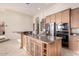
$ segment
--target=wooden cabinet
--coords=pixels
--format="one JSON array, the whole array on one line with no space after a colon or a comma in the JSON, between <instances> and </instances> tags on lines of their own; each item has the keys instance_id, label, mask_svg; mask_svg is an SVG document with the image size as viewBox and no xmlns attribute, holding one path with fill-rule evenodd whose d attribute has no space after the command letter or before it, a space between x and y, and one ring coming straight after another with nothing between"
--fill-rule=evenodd
<instances>
[{"instance_id":1,"label":"wooden cabinet","mask_svg":"<svg viewBox=\"0 0 79 59\"><path fill-rule=\"evenodd\" d=\"M48 47L48 55L51 56L53 55L54 57L56 54L56 47L54 43L52 47L52 45L48 45L49 49ZM51 46L51 50L50 48Z\"/></svg>"},{"instance_id":2,"label":"wooden cabinet","mask_svg":"<svg viewBox=\"0 0 79 59\"><path fill-rule=\"evenodd\" d=\"M27 37L26 42L27 40L26 47L27 51L30 51L30 39L31 41L30 37Z\"/></svg>"},{"instance_id":3,"label":"wooden cabinet","mask_svg":"<svg viewBox=\"0 0 79 59\"><path fill-rule=\"evenodd\" d=\"M79 37L77 36L71 36L69 42L69 48L73 51L79 53Z\"/></svg>"},{"instance_id":4,"label":"wooden cabinet","mask_svg":"<svg viewBox=\"0 0 79 59\"><path fill-rule=\"evenodd\" d=\"M71 16L70 12L71 14L71 9L66 9L68 10L65 10L61 12L47 16L46 19L46 23L51 23L56 22L57 24L62 23L70 23Z\"/></svg>"},{"instance_id":5,"label":"wooden cabinet","mask_svg":"<svg viewBox=\"0 0 79 59\"><path fill-rule=\"evenodd\" d=\"M41 43L35 42L35 56L41 56L42 54L42 48Z\"/></svg>"},{"instance_id":6,"label":"wooden cabinet","mask_svg":"<svg viewBox=\"0 0 79 59\"><path fill-rule=\"evenodd\" d=\"M62 23L69 23L70 21L70 9L66 9L68 10L65 10L61 12L62 14Z\"/></svg>"},{"instance_id":7,"label":"wooden cabinet","mask_svg":"<svg viewBox=\"0 0 79 59\"><path fill-rule=\"evenodd\" d=\"M58 39L51 43L44 42L38 39L28 36L27 35L25 40L24 38L24 47L25 51L26 51L30 54L28 55L37 56L57 56L62 54L60 54L61 52L61 39Z\"/></svg>"},{"instance_id":8,"label":"wooden cabinet","mask_svg":"<svg viewBox=\"0 0 79 59\"><path fill-rule=\"evenodd\" d=\"M61 11L60 13L56 13L56 22L57 24L61 23Z\"/></svg>"},{"instance_id":9,"label":"wooden cabinet","mask_svg":"<svg viewBox=\"0 0 79 59\"><path fill-rule=\"evenodd\" d=\"M23 45L25 45L23 47L25 51L27 51L29 55L36 56L41 56L42 54L42 46L40 42L38 41L37 40L37 39L30 37L24 35ZM36 41L35 42L35 40L36 40Z\"/></svg>"},{"instance_id":10,"label":"wooden cabinet","mask_svg":"<svg viewBox=\"0 0 79 59\"><path fill-rule=\"evenodd\" d=\"M53 23L55 22L55 14L52 14L50 17L50 22Z\"/></svg>"},{"instance_id":11,"label":"wooden cabinet","mask_svg":"<svg viewBox=\"0 0 79 59\"><path fill-rule=\"evenodd\" d=\"M75 8L77 9L72 9L71 12L71 28L79 28L79 8Z\"/></svg>"},{"instance_id":12,"label":"wooden cabinet","mask_svg":"<svg viewBox=\"0 0 79 59\"><path fill-rule=\"evenodd\" d=\"M29 51L30 49L30 54L33 55L34 55L34 42L31 37L30 43L30 47Z\"/></svg>"},{"instance_id":13,"label":"wooden cabinet","mask_svg":"<svg viewBox=\"0 0 79 59\"><path fill-rule=\"evenodd\" d=\"M52 56L60 56L61 54L61 40L57 40L52 44L48 45L48 55L50 56L54 55Z\"/></svg>"},{"instance_id":14,"label":"wooden cabinet","mask_svg":"<svg viewBox=\"0 0 79 59\"><path fill-rule=\"evenodd\" d=\"M27 47L27 39L28 39L24 34L23 41L23 47L25 51Z\"/></svg>"},{"instance_id":15,"label":"wooden cabinet","mask_svg":"<svg viewBox=\"0 0 79 59\"><path fill-rule=\"evenodd\" d=\"M50 21L50 16L47 16L46 19L46 23L50 23L51 19Z\"/></svg>"},{"instance_id":16,"label":"wooden cabinet","mask_svg":"<svg viewBox=\"0 0 79 59\"><path fill-rule=\"evenodd\" d=\"M31 40L30 40L30 53L32 56L41 56L41 52L42 52L42 47L41 47L41 43L39 43L38 41L35 41L35 39L34 38L31 38ZM36 40L37 40L37 39Z\"/></svg>"},{"instance_id":17,"label":"wooden cabinet","mask_svg":"<svg viewBox=\"0 0 79 59\"><path fill-rule=\"evenodd\" d=\"M23 47L27 54L28 53L30 56L31 54L30 53L31 49L30 51L30 37L29 37L25 35L22 37L24 37L23 40ZM28 52L28 51L29 51L29 52Z\"/></svg>"}]
</instances>

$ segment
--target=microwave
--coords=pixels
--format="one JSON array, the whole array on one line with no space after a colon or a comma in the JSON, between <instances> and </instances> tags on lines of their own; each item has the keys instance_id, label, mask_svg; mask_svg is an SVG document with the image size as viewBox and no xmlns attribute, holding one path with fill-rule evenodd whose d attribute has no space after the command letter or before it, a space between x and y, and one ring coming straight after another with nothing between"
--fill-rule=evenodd
<instances>
[{"instance_id":1,"label":"microwave","mask_svg":"<svg viewBox=\"0 0 79 59\"><path fill-rule=\"evenodd\" d=\"M57 24L56 27L57 31L68 30L68 23L59 23L61 24Z\"/></svg>"}]
</instances>

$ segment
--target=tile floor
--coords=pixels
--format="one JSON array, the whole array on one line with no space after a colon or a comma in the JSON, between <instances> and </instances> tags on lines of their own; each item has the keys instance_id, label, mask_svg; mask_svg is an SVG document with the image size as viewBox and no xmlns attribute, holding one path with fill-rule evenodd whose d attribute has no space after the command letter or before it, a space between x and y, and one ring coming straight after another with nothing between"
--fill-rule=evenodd
<instances>
[{"instance_id":1,"label":"tile floor","mask_svg":"<svg viewBox=\"0 0 79 59\"><path fill-rule=\"evenodd\" d=\"M19 48L18 43L16 40L11 40L1 43L0 44L0 56L23 56L27 55L24 51L24 50Z\"/></svg>"},{"instance_id":2,"label":"tile floor","mask_svg":"<svg viewBox=\"0 0 79 59\"><path fill-rule=\"evenodd\" d=\"M28 56L28 54L26 54L24 50L19 48L17 40L8 40L10 41L5 41L7 42L0 43L0 56ZM62 56L78 56L78 54L74 53L71 51L67 49L63 48L62 49Z\"/></svg>"}]
</instances>

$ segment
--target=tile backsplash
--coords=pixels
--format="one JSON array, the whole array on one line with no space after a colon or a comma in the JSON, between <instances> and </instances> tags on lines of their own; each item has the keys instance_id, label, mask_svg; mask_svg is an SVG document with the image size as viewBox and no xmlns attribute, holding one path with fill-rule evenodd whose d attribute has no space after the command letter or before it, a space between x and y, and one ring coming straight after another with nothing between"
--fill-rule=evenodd
<instances>
[{"instance_id":1,"label":"tile backsplash","mask_svg":"<svg viewBox=\"0 0 79 59\"><path fill-rule=\"evenodd\" d=\"M72 29L72 33L79 33L79 28L75 29Z\"/></svg>"}]
</instances>

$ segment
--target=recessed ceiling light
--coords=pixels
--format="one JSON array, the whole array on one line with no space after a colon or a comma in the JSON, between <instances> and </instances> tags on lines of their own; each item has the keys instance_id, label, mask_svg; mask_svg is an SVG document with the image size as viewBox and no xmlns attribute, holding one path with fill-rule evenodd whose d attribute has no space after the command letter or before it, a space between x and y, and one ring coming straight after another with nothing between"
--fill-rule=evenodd
<instances>
[{"instance_id":1,"label":"recessed ceiling light","mask_svg":"<svg viewBox=\"0 0 79 59\"><path fill-rule=\"evenodd\" d=\"M42 8L37 8L39 10Z\"/></svg>"}]
</instances>

